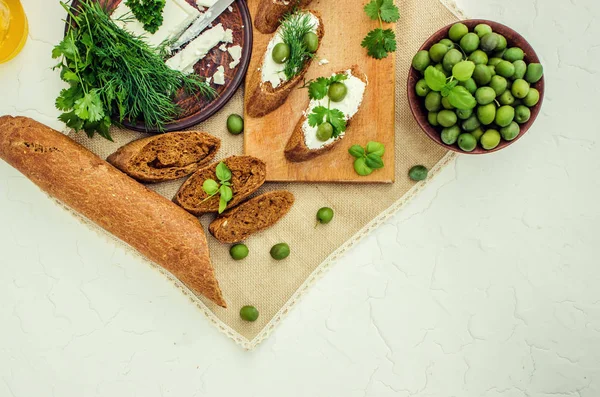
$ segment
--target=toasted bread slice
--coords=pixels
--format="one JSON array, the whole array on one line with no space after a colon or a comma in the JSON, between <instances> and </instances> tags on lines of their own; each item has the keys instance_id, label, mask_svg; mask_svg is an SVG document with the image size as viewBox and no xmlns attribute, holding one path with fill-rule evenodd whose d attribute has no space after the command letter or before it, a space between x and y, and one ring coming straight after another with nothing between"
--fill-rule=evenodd
<instances>
[{"instance_id":1,"label":"toasted bread slice","mask_svg":"<svg viewBox=\"0 0 600 397\"><path fill-rule=\"evenodd\" d=\"M108 162L129 176L139 181L152 183L172 180L184 177L209 164L214 158L221 145L220 139L204 132L191 131L189 132L177 132L162 134L134 141L120 148L107 158Z\"/></svg>"},{"instance_id":2,"label":"toasted bread slice","mask_svg":"<svg viewBox=\"0 0 600 397\"><path fill-rule=\"evenodd\" d=\"M285 14L293 11L296 6L301 7L306 7L313 0L261 0L258 7L256 17L255 15L254 23L257 30L264 34L270 34L276 31L280 24L280 21Z\"/></svg>"},{"instance_id":3,"label":"toasted bread slice","mask_svg":"<svg viewBox=\"0 0 600 397\"><path fill-rule=\"evenodd\" d=\"M227 211L213 221L209 227L209 231L216 239L222 243L231 244L240 242L246 239L251 235L270 227L276 223L288 213L294 202L294 198L293 194L287 191L273 191L261 195L251 199Z\"/></svg>"},{"instance_id":4,"label":"toasted bread slice","mask_svg":"<svg viewBox=\"0 0 600 397\"><path fill-rule=\"evenodd\" d=\"M328 141L321 143L316 140L316 136L311 141L318 143L317 147L312 143L310 148L307 144L307 136L305 130L309 133L316 134L316 132L316 127L309 127L307 120L307 116L314 106L318 106L320 101L326 107L328 99L327 97L319 101L311 101L307 109L296 125L289 139L285 149L285 157L292 162L300 162L310 160L331 150L342 140L348 130L352 119L358 111L364 97L364 91L368 83L366 75L361 71L357 65L353 65L350 69L341 71L334 74L348 74L349 78L344 83L348 85L349 92L346 97L342 102L338 103L331 102L331 108L336 108L336 105L343 108L347 108L346 102L352 99L352 94L349 90L358 90L362 88L363 92L360 96L360 102L356 111L352 114L344 113L347 118L347 129L345 133L341 134L336 138L332 138Z\"/></svg>"},{"instance_id":5,"label":"toasted bread slice","mask_svg":"<svg viewBox=\"0 0 600 397\"><path fill-rule=\"evenodd\" d=\"M233 198L228 204L228 208L231 208L238 204L253 193L264 184L266 177L266 164L260 159L250 156L233 156L223 160L232 173L231 184L231 188L233 192ZM207 200L208 195L203 189L203 183L208 179L218 180L216 173L217 162L209 166L199 170L190 177L181 187L174 198L174 202L189 212L197 216L207 213L218 212L220 197L218 194Z\"/></svg>"},{"instance_id":6,"label":"toasted bread slice","mask_svg":"<svg viewBox=\"0 0 600 397\"><path fill-rule=\"evenodd\" d=\"M262 82L262 71L266 57L271 57L267 46L260 69L256 70L251 74L245 98L246 108L247 114L252 117L261 117L273 111L282 105L286 100L295 86L302 81L313 59L313 58L307 59L299 73L291 79L280 84L275 88L270 81ZM325 32L323 22L318 12L310 10L304 12L313 14L320 21L316 33L319 39L319 48ZM281 28L279 28L271 40L272 41L276 38L279 33Z\"/></svg>"}]
</instances>

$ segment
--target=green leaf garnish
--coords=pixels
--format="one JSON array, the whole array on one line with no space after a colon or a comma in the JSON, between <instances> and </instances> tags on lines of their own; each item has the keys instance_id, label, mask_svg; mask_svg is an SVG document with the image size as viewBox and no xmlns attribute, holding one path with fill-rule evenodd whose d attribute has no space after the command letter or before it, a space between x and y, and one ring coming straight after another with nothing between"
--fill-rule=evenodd
<instances>
[{"instance_id":1,"label":"green leaf garnish","mask_svg":"<svg viewBox=\"0 0 600 397\"><path fill-rule=\"evenodd\" d=\"M126 4L131 10L138 21L142 23L145 30L153 34L159 29L163 22L163 10L165 6L165 0L126 0Z\"/></svg>"},{"instance_id":2,"label":"green leaf garnish","mask_svg":"<svg viewBox=\"0 0 600 397\"><path fill-rule=\"evenodd\" d=\"M355 171L358 175L365 176L370 175L374 170L384 168L384 163L382 157L385 152L385 147L382 143L371 141L369 141L365 149L359 145L353 145L349 150L350 155L355 156L354 167Z\"/></svg>"},{"instance_id":3,"label":"green leaf garnish","mask_svg":"<svg viewBox=\"0 0 600 397\"><path fill-rule=\"evenodd\" d=\"M386 58L390 52L394 52L396 49L396 40L394 30L378 28L369 32L360 45L367 49L368 55L372 56L373 58L380 59Z\"/></svg>"},{"instance_id":4,"label":"green leaf garnish","mask_svg":"<svg viewBox=\"0 0 600 397\"><path fill-rule=\"evenodd\" d=\"M426 83L432 91L441 91L444 86L445 86L447 78L446 78L445 74L434 67L430 66L425 70L424 75L425 81Z\"/></svg>"},{"instance_id":5,"label":"green leaf garnish","mask_svg":"<svg viewBox=\"0 0 600 397\"><path fill-rule=\"evenodd\" d=\"M218 194L220 195L219 204L219 213L224 212L227 207L227 204L233 199L233 191L231 188L231 182L232 174L230 170L224 162L220 162L216 168L216 175L219 180L219 183L212 179L205 180L202 187L204 192L208 195L203 201L207 201Z\"/></svg>"},{"instance_id":6,"label":"green leaf garnish","mask_svg":"<svg viewBox=\"0 0 600 397\"><path fill-rule=\"evenodd\" d=\"M463 110L467 110L475 108L477 104L476 100L473 96L465 87L461 86L455 86L450 92L448 96L448 100L452 106L458 109Z\"/></svg>"}]
</instances>

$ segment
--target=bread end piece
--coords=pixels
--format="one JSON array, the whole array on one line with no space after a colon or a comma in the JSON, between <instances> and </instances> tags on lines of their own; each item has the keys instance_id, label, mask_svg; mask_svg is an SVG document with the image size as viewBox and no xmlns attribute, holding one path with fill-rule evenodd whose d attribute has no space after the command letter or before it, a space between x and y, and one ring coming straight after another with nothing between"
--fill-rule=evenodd
<instances>
[{"instance_id":1,"label":"bread end piece","mask_svg":"<svg viewBox=\"0 0 600 397\"><path fill-rule=\"evenodd\" d=\"M292 11L297 4L299 8L306 7L312 0L261 0L258 7L256 15L254 19L254 25L258 31L264 34L270 34L276 31L280 24L281 19L283 18L285 14Z\"/></svg>"}]
</instances>

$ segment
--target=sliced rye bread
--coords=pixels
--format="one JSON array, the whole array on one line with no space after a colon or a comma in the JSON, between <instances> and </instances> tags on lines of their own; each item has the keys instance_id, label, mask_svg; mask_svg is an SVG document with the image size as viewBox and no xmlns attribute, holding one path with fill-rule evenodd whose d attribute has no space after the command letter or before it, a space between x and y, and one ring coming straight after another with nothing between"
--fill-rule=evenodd
<instances>
[{"instance_id":1,"label":"sliced rye bread","mask_svg":"<svg viewBox=\"0 0 600 397\"><path fill-rule=\"evenodd\" d=\"M301 8L306 7L313 0L261 0L258 7L254 22L256 29L263 34L270 34L276 31L280 24L280 21L286 13L290 12L297 6Z\"/></svg>"},{"instance_id":2,"label":"sliced rye bread","mask_svg":"<svg viewBox=\"0 0 600 397\"><path fill-rule=\"evenodd\" d=\"M221 140L205 132L192 131L188 132L173 132L136 140L120 148L107 158L108 162L129 176L139 181L152 183L178 179L184 177L209 164L214 158L221 145Z\"/></svg>"},{"instance_id":3,"label":"sliced rye bread","mask_svg":"<svg viewBox=\"0 0 600 397\"><path fill-rule=\"evenodd\" d=\"M250 156L233 156L223 160L232 173L231 186L233 193L233 198L228 204L228 208L231 208L238 204L257 190L264 184L266 177L266 164L260 159ZM173 201L187 211L197 216L207 213L218 212L220 196L218 194L207 200L208 195L203 191L203 183L208 179L212 179L218 181L216 174L216 168L219 162L216 162L211 165L199 170L190 177L181 187L174 198Z\"/></svg>"},{"instance_id":4,"label":"sliced rye bread","mask_svg":"<svg viewBox=\"0 0 600 397\"><path fill-rule=\"evenodd\" d=\"M302 127L307 117L306 112L304 113L296 125L289 139L284 152L286 159L292 162L301 162L313 159L333 149L342 140L345 135L340 137L329 144L319 149L309 149L306 144L305 137ZM352 75L358 78L366 84L367 82L367 76L361 71L357 65L353 65L350 69ZM347 120L347 128L350 126L352 117ZM348 69L346 69L335 73L338 74L345 73Z\"/></svg>"},{"instance_id":5,"label":"sliced rye bread","mask_svg":"<svg viewBox=\"0 0 600 397\"><path fill-rule=\"evenodd\" d=\"M287 214L291 208L294 202L294 197L292 193L287 191L272 191L253 198L227 211L217 218L210 224L209 229L210 233L220 242L226 244L232 244L241 242L248 238L249 236L272 226Z\"/></svg>"},{"instance_id":6,"label":"sliced rye bread","mask_svg":"<svg viewBox=\"0 0 600 397\"><path fill-rule=\"evenodd\" d=\"M246 109L246 113L251 117L261 117L273 111L282 105L295 87L302 81L314 58L308 58L300 72L294 77L275 88L274 89L270 81L262 82L262 74L260 69L254 70L251 74L245 97ZM311 13L319 19L319 25L316 33L319 38L319 49L325 32L323 21L319 13L312 10L306 10L306 12ZM264 60L264 56L271 56L265 53L261 59Z\"/></svg>"}]
</instances>

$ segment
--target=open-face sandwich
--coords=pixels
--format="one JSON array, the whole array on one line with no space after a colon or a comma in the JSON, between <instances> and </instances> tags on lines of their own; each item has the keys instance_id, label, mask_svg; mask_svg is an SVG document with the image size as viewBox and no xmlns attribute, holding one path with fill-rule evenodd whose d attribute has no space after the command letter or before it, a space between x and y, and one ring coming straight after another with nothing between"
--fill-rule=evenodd
<instances>
[{"instance_id":1,"label":"open-face sandwich","mask_svg":"<svg viewBox=\"0 0 600 397\"><path fill-rule=\"evenodd\" d=\"M250 117L261 117L280 107L285 101L294 87L301 82L319 47L324 34L323 22L316 11L297 11L285 16L280 26L268 44L261 66L252 74L245 100L247 113Z\"/></svg>"},{"instance_id":2,"label":"open-face sandwich","mask_svg":"<svg viewBox=\"0 0 600 397\"><path fill-rule=\"evenodd\" d=\"M294 7L306 7L313 0L261 0L254 21L256 29L262 33L266 34L270 34L274 32L280 24L280 22L284 15L293 11Z\"/></svg>"},{"instance_id":3,"label":"open-face sandwich","mask_svg":"<svg viewBox=\"0 0 600 397\"><path fill-rule=\"evenodd\" d=\"M285 149L285 155L288 160L294 162L300 162L312 159L334 148L346 134L346 130L352 119L360 109L368 82L365 74L359 70L358 66L354 65L350 69L334 73L330 78L322 77L310 82L308 89L310 100L308 107L294 129Z\"/></svg>"}]
</instances>

